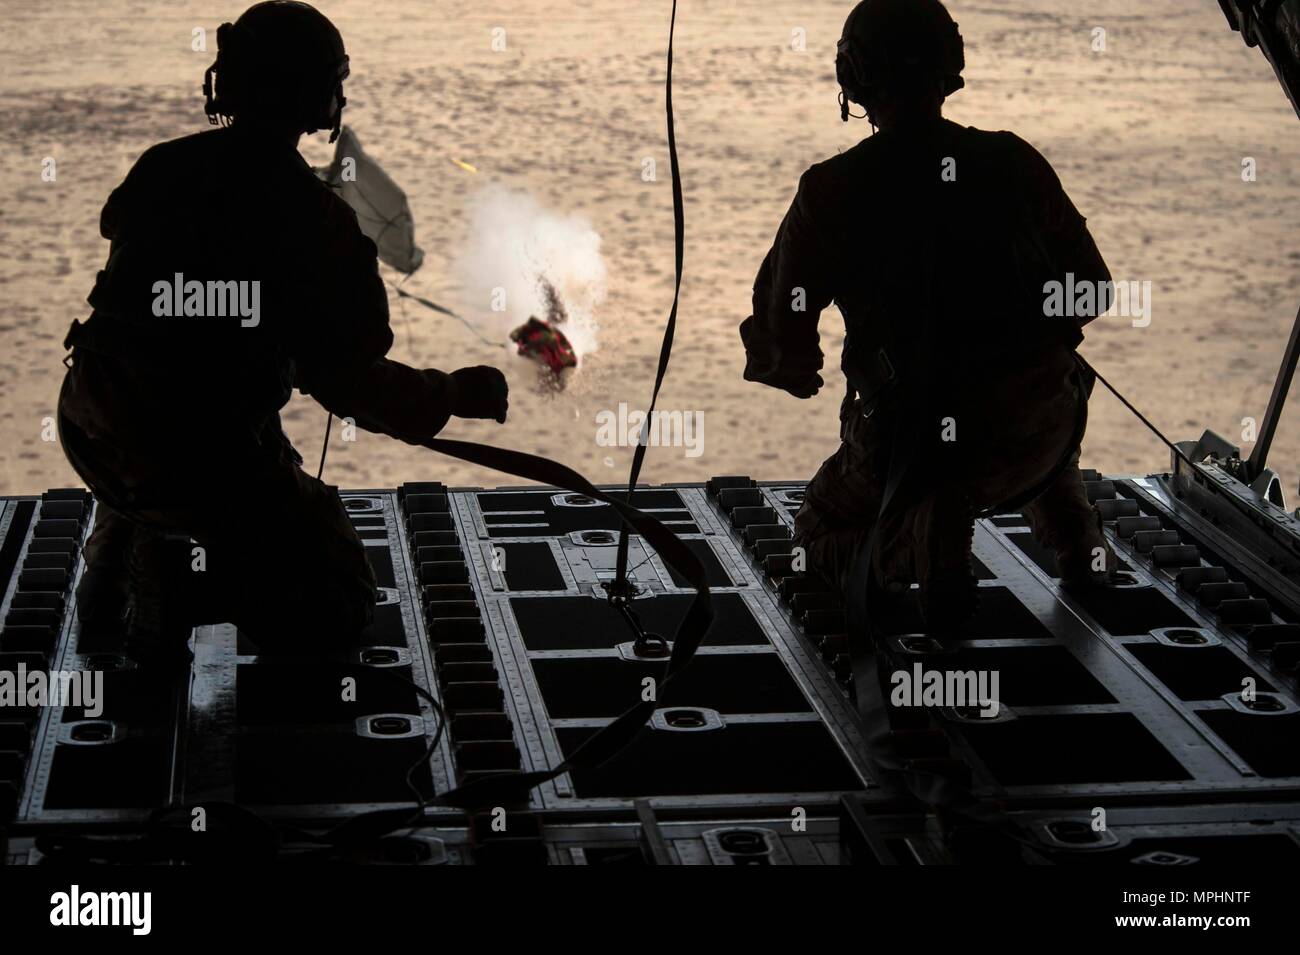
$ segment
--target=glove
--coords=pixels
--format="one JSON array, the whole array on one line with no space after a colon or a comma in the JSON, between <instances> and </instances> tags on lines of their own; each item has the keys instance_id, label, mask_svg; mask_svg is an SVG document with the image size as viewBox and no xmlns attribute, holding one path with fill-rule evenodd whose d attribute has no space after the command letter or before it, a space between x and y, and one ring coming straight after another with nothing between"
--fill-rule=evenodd
<instances>
[{"instance_id":1,"label":"glove","mask_svg":"<svg viewBox=\"0 0 1300 955\"><path fill-rule=\"evenodd\" d=\"M808 373L802 375L781 379L778 384L775 380L771 383L797 398L806 399L814 397L824 384L823 378L818 373Z\"/></svg>"},{"instance_id":2,"label":"glove","mask_svg":"<svg viewBox=\"0 0 1300 955\"><path fill-rule=\"evenodd\" d=\"M760 339L754 317L750 316L742 323L739 329L746 355L746 364L743 374L744 380L760 383L785 391L796 398L807 399L815 396L825 383L816 370L820 365L820 356L816 366L810 367L806 361L803 368L798 370L788 367L788 360L783 364L780 351L769 341Z\"/></svg>"},{"instance_id":3,"label":"glove","mask_svg":"<svg viewBox=\"0 0 1300 955\"><path fill-rule=\"evenodd\" d=\"M759 370L753 369L752 362L743 373L744 380L760 383L785 391L796 398L805 399L814 397L824 385L824 379L814 371L794 372L778 368Z\"/></svg>"},{"instance_id":4,"label":"glove","mask_svg":"<svg viewBox=\"0 0 1300 955\"><path fill-rule=\"evenodd\" d=\"M508 405L508 385L505 377L498 369L488 366L473 366L454 371L450 375L452 387L451 413L458 417L476 419L492 419L502 424L506 421Z\"/></svg>"}]
</instances>

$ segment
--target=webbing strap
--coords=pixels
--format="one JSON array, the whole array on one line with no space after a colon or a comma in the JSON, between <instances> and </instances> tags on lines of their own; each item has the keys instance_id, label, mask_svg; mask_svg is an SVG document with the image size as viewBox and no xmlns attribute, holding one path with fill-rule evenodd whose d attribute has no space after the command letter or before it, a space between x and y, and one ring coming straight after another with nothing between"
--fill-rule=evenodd
<instances>
[{"instance_id":1,"label":"webbing strap","mask_svg":"<svg viewBox=\"0 0 1300 955\"><path fill-rule=\"evenodd\" d=\"M624 522L623 534L635 530L696 592L675 636L671 653L652 700L638 702L592 736L559 765L549 770L525 773L511 772L484 777L435 798L432 804L467 808L499 804L524 797L530 789L563 773L599 766L631 743L663 699L672 680L691 661L714 617L704 565L695 553L666 525L616 496L599 490L580 474L563 464L535 455L463 441L435 438L419 442L430 450L542 484L554 486L600 500L615 508Z\"/></svg>"},{"instance_id":2,"label":"webbing strap","mask_svg":"<svg viewBox=\"0 0 1300 955\"><path fill-rule=\"evenodd\" d=\"M673 46L677 0L673 0L667 55L666 82L666 112L674 213L675 281L672 305L663 336L654 385L641 436L635 449L628 482L628 499L630 503L642 468L647 446L645 438L652 419L673 346L683 272L684 245L684 220L683 197L675 135L675 127L672 100ZM611 596L619 589L625 589L627 584L627 565L629 553L629 526L624 525L618 541L616 560L616 572Z\"/></svg>"}]
</instances>

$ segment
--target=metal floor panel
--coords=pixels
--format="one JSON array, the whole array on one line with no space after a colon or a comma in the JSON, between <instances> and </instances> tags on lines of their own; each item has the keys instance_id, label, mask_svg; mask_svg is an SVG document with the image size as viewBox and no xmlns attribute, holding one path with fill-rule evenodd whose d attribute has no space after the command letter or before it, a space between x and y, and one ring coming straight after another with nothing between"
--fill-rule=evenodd
<instances>
[{"instance_id":1,"label":"metal floor panel","mask_svg":"<svg viewBox=\"0 0 1300 955\"><path fill-rule=\"evenodd\" d=\"M1139 793L1166 798L1240 798L1242 793L1263 792L1274 798L1295 798L1300 791L1300 709L1297 705L1294 659L1279 661L1251 645L1251 634L1272 628L1291 640L1287 589L1268 591L1235 567L1228 574L1250 592L1250 598L1216 612L1177 581L1189 562L1206 569L1221 555L1173 553L1176 564L1162 563L1136 545L1130 519L1120 534L1119 517L1157 512L1136 483L1089 481L1090 494L1111 504L1102 508L1107 535L1127 569L1125 586L1084 594L1067 593L1019 515L1001 515L979 522L973 539L981 609L958 638L940 645L926 636L918 610L905 604L885 611L894 667L948 670L996 670L1001 678L1000 713L991 720L969 710L946 709L929 712L928 728L944 733L950 752L927 737L928 756L954 756L969 768L973 793L1013 801L1089 795L1112 797ZM768 566L766 589L782 601L788 628L816 645L847 686L843 611L808 599L819 595L781 565L790 546L783 544L802 493L802 486L740 481L716 495L718 513L742 514L730 530L737 546L747 546L755 567ZM1161 515L1170 532L1185 540L1194 539L1172 512ZM1242 701L1243 681L1250 678L1257 695L1253 706Z\"/></svg>"},{"instance_id":2,"label":"metal floor panel","mask_svg":"<svg viewBox=\"0 0 1300 955\"><path fill-rule=\"evenodd\" d=\"M1010 864L1180 867L1192 865L1258 868L1293 865L1300 859L1300 807L1294 803L1258 804L1111 806L1102 816L1097 809L1056 807L1009 812L1007 821L1018 829L1020 841L998 845L996 862ZM843 802L838 828L841 864L882 865L940 865L989 861L992 844L978 842L980 833L942 835L932 815L881 813L849 796Z\"/></svg>"},{"instance_id":3,"label":"metal floor panel","mask_svg":"<svg viewBox=\"0 0 1300 955\"><path fill-rule=\"evenodd\" d=\"M105 712L91 720L77 707L53 707L6 724L7 739L27 729L26 772L15 823L37 825L139 821L158 805L232 801L274 816L305 820L345 817L369 809L408 804L412 798L403 778L407 767L419 758L437 721L433 709L410 688L379 673L389 669L429 690L435 682L404 534L392 492L363 492L344 495L383 586L374 621L348 658L375 670L376 677L318 660L262 657L228 623L197 627L193 635L194 662L187 685L170 686L147 679L121 653L120 634L85 639L74 611L61 618L48 658L52 670L99 670L105 672ZM451 788L450 744L444 739L422 779L426 794ZM55 596L71 610L70 593L76 578L70 573ZM341 700L343 679L356 679L355 703ZM8 625L0 634L0 648L10 651ZM45 658L30 655L29 666L45 666ZM45 578L32 586L52 587L60 582ZM16 580L16 595L34 592ZM8 598L0 612L9 614Z\"/></svg>"},{"instance_id":4,"label":"metal floor panel","mask_svg":"<svg viewBox=\"0 0 1300 955\"><path fill-rule=\"evenodd\" d=\"M840 793L869 786L860 737L846 705L806 647L783 629L778 609L726 534L699 486L639 491L632 502L670 523L705 558L714 578L716 620L692 666L648 733L613 764L575 779L568 774L539 788L535 802L539 809L585 811L625 809L636 796L653 796L657 805L832 805ZM468 571L499 664L509 686L507 706L531 769L554 767L585 738L638 700L642 681L662 671L662 661L630 659L633 634L608 605L600 583L612 578L619 523L612 507L575 495L541 489L451 495ZM645 593L635 602L646 627L669 638L691 598L660 559L636 541L630 552L632 577ZM697 732L694 722L717 719L715 732ZM538 580L551 582L547 590L534 589Z\"/></svg>"},{"instance_id":5,"label":"metal floor panel","mask_svg":"<svg viewBox=\"0 0 1300 955\"><path fill-rule=\"evenodd\" d=\"M112 643L85 638L70 601L93 504L81 490L0 500L0 666L104 671L107 712L88 720L76 707L0 710L0 802L14 839L63 827L132 827L160 805L234 801L270 817L322 825L370 809L410 804L403 774L430 741L439 717L412 688L379 672L389 670L433 693L446 714L446 733L417 783L427 796L497 771L548 769L639 698L663 661L635 658L630 629L608 605L600 585L612 577L619 522L610 506L551 488L452 489L432 482L342 494L384 588L374 623L348 657L376 675L315 659L260 656L229 624L197 627L190 682L173 690L145 680ZM989 719L968 708L919 708L899 737L909 758L949 773L1012 811L1069 819L1097 805L1128 818L1139 804L1173 814L1222 802L1221 829L1259 834L1230 807L1265 802L1283 816L1300 803L1300 711L1296 680L1300 595L1288 580L1183 510L1157 480L1090 478L1088 486L1127 574L1125 585L1102 592L1068 592L1017 514L979 521L973 543L981 610L956 639L933 641L907 598L884 613L894 666L998 672L1000 712ZM480 818L422 861L461 862L470 843L489 857L571 864L733 862L707 828L742 830L725 841L755 864L835 864L840 799L854 798L881 827L915 825L876 782L852 695L842 602L791 564L789 535L804 485L723 477L704 484L639 489L633 502L671 525L704 562L714 596L715 622L695 660L634 745L604 767L557 777L511 811L527 831L496 839ZM646 629L670 638L692 596L680 578L635 537L629 555ZM937 833L912 833L893 844L897 863L946 862ZM464 826L460 813L430 809L427 825ZM663 838L648 849L644 800ZM807 833L788 828L792 813L817 822ZM357 677L357 701L340 698L346 676Z\"/></svg>"}]
</instances>

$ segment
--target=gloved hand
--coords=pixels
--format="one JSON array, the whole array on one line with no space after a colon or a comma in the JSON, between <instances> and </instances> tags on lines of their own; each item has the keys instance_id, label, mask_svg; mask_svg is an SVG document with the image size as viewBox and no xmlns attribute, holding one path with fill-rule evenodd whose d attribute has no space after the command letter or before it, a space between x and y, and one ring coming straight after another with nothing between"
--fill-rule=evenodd
<instances>
[{"instance_id":1,"label":"gloved hand","mask_svg":"<svg viewBox=\"0 0 1300 955\"><path fill-rule=\"evenodd\" d=\"M775 377L768 383L780 388L796 398L807 399L816 396L824 384L824 379L818 374L813 372L804 374L776 379Z\"/></svg>"},{"instance_id":2,"label":"gloved hand","mask_svg":"<svg viewBox=\"0 0 1300 955\"><path fill-rule=\"evenodd\" d=\"M820 368L820 352L816 366L811 366L805 360L800 368L791 368L789 360L774 343L761 336L754 317L750 316L741 325L739 329L746 355L746 364L743 374L744 380L761 383L787 392L796 398L807 399L815 396L825 382L815 369Z\"/></svg>"},{"instance_id":3,"label":"gloved hand","mask_svg":"<svg viewBox=\"0 0 1300 955\"><path fill-rule=\"evenodd\" d=\"M764 384L787 392L796 398L805 399L814 397L824 384L823 378L814 371L792 372L777 367L765 370L755 370L752 361L743 372L744 379Z\"/></svg>"},{"instance_id":4,"label":"gloved hand","mask_svg":"<svg viewBox=\"0 0 1300 955\"><path fill-rule=\"evenodd\" d=\"M501 423L506 421L508 405L508 386L505 376L496 368L489 366L473 366L456 370L449 375L452 383L451 414L462 418L491 419Z\"/></svg>"}]
</instances>

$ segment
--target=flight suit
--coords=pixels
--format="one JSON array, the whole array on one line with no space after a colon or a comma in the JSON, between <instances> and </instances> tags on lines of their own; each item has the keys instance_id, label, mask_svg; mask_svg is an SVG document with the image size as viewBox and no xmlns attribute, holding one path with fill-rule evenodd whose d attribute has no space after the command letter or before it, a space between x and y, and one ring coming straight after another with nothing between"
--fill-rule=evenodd
<instances>
[{"instance_id":1,"label":"flight suit","mask_svg":"<svg viewBox=\"0 0 1300 955\"><path fill-rule=\"evenodd\" d=\"M128 569L135 589L135 620L145 628L177 624L175 612L234 622L264 650L341 649L368 624L377 598L376 580L336 489L308 476L280 426L279 413L295 387L362 427L412 442L435 434L447 422L456 395L452 377L434 369L415 370L385 357L393 340L375 246L359 229L354 211L318 179L292 146L261 139L236 125L156 145L143 155L103 208L100 233L111 242L109 258L88 299L94 310L87 322L73 322L58 417L64 452L100 504L87 548L87 582L113 618L120 614ZM167 315L169 287L183 282L257 282L258 315ZM78 598L84 616L95 618L94 602Z\"/></svg>"},{"instance_id":2,"label":"flight suit","mask_svg":"<svg viewBox=\"0 0 1300 955\"><path fill-rule=\"evenodd\" d=\"M1091 383L1073 358L1085 323L1095 316L1050 316L1043 303L1049 281L1109 283L1110 275L1085 225L1047 161L1020 138L938 120L907 129L883 131L807 171L754 284L753 313L740 327L747 359L744 377L808 398L822 385L819 314L834 301L846 319L846 342L841 364L851 385L841 409L841 446L810 481L795 527L795 544L805 548L811 566L832 582L846 585L857 553L875 525L894 450L904 443L913 449L878 539L873 566L878 583L918 581L931 623L953 624L974 609L970 551L975 513L1023 498L1033 533L1055 553L1065 575L1082 581L1115 565L1082 485L1076 461ZM900 427L916 440L897 443Z\"/></svg>"}]
</instances>

